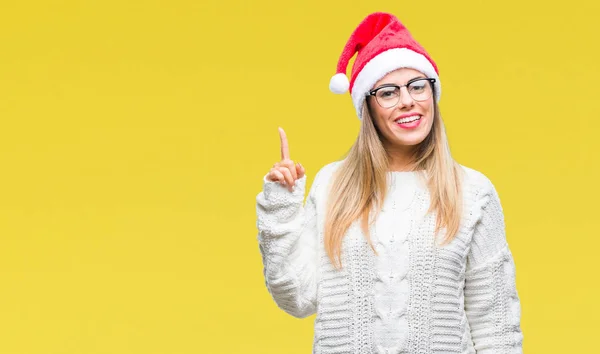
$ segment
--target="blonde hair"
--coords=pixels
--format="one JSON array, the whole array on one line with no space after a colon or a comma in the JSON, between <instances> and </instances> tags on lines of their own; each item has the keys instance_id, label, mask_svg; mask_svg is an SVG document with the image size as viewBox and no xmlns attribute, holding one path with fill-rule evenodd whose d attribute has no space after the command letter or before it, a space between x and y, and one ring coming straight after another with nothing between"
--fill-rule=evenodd
<instances>
[{"instance_id":1,"label":"blonde hair","mask_svg":"<svg viewBox=\"0 0 600 354\"><path fill-rule=\"evenodd\" d=\"M370 237L369 227L375 220L382 206L388 188L389 157L382 143L379 133L374 124L366 102L362 110L362 122L358 137L333 177L329 194L324 229L324 246L330 260L336 268L341 268L341 249L342 241L347 231L355 221L360 220L360 226L373 251L377 254ZM430 207L426 213L436 212L436 233L442 228L446 228L446 235L441 245L451 242L459 230L462 207L461 169L459 164L452 158L438 105L434 102L434 117L430 133L418 146L413 157L415 170L425 171L427 177L427 187L430 193ZM370 211L376 211L374 215Z\"/></svg>"}]
</instances>

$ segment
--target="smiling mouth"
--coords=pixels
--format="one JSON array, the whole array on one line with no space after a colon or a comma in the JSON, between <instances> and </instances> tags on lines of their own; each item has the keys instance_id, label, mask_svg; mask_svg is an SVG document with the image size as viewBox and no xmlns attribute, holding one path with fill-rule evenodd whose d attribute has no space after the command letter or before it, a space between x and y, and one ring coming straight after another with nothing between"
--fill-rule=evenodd
<instances>
[{"instance_id":1,"label":"smiling mouth","mask_svg":"<svg viewBox=\"0 0 600 354\"><path fill-rule=\"evenodd\" d=\"M420 115L415 115L409 117L396 119L394 122L398 124L404 124L413 122L421 119L423 117Z\"/></svg>"}]
</instances>

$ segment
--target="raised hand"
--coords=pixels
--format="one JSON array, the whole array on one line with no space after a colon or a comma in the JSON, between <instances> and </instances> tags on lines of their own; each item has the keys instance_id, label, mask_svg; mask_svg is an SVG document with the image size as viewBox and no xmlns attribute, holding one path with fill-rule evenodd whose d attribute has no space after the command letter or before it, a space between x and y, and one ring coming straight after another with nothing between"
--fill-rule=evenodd
<instances>
[{"instance_id":1,"label":"raised hand","mask_svg":"<svg viewBox=\"0 0 600 354\"><path fill-rule=\"evenodd\" d=\"M291 192L296 180L301 178L305 175L305 171L300 163L295 163L290 158L288 142L286 135L283 129L279 128L280 139L281 143L281 161L275 163L269 172L266 178L270 181L277 182L287 186L288 190Z\"/></svg>"}]
</instances>

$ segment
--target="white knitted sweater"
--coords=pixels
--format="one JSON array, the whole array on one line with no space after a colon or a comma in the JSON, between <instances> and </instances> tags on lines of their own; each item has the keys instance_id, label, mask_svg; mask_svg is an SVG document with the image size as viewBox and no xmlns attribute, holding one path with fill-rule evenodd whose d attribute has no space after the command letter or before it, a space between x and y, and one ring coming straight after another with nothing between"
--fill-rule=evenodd
<instances>
[{"instance_id":1,"label":"white knitted sweater","mask_svg":"<svg viewBox=\"0 0 600 354\"><path fill-rule=\"evenodd\" d=\"M350 228L342 243L342 270L335 270L325 252L323 245L324 214L329 181L340 160L327 165L318 171L304 206L306 176L296 181L293 193L278 183L264 180L263 190L257 195L257 213L258 241L263 263L266 286L279 307L293 316L302 318L316 313L314 326L313 353L384 354L409 353L522 353L522 334L520 326L520 303L515 284L515 265L505 237L504 216L498 195L491 181L479 172L461 165L466 173L463 186L464 210L459 233L451 243L443 247L434 245L435 214L425 214L429 206L429 192L416 172L390 172L390 189L381 212L370 231L378 256L373 253L357 223Z\"/></svg>"}]
</instances>

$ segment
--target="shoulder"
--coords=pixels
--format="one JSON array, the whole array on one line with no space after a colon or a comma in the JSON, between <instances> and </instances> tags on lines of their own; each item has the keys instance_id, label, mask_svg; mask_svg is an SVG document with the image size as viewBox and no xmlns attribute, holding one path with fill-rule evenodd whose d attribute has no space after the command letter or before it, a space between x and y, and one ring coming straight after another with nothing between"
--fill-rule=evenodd
<instances>
[{"instance_id":1,"label":"shoulder","mask_svg":"<svg viewBox=\"0 0 600 354\"><path fill-rule=\"evenodd\" d=\"M495 186L489 177L480 171L461 165L464 172L464 197L467 204L468 208L475 217L476 220L481 217L486 213L492 213L501 218L502 216L503 210L499 195Z\"/></svg>"},{"instance_id":2,"label":"shoulder","mask_svg":"<svg viewBox=\"0 0 600 354\"><path fill-rule=\"evenodd\" d=\"M495 191L495 187L493 183L489 177L480 171L470 167L463 165L459 164L463 172L463 180L465 188L477 194L486 194Z\"/></svg>"},{"instance_id":3,"label":"shoulder","mask_svg":"<svg viewBox=\"0 0 600 354\"><path fill-rule=\"evenodd\" d=\"M342 164L345 160L340 160L338 161L334 161L327 164L320 168L315 177L315 180L319 179L324 180L329 180Z\"/></svg>"},{"instance_id":4,"label":"shoulder","mask_svg":"<svg viewBox=\"0 0 600 354\"><path fill-rule=\"evenodd\" d=\"M500 198L495 185L489 177L480 171L463 165L460 165L464 172L463 177L463 195L468 209L479 214L479 210L490 209L489 206L494 206L492 209L502 210Z\"/></svg>"},{"instance_id":5,"label":"shoulder","mask_svg":"<svg viewBox=\"0 0 600 354\"><path fill-rule=\"evenodd\" d=\"M313 189L315 193L324 193L332 179L335 173L339 168L342 164L344 160L338 160L340 161L335 161L328 163L319 169L315 175L314 181L313 181L311 189Z\"/></svg>"}]
</instances>

